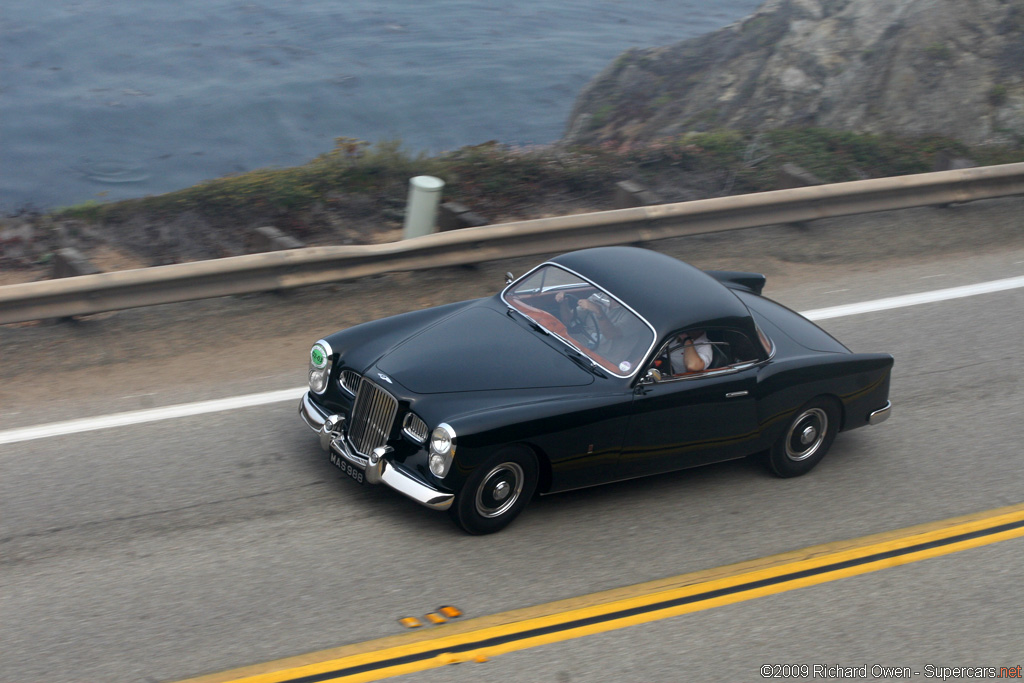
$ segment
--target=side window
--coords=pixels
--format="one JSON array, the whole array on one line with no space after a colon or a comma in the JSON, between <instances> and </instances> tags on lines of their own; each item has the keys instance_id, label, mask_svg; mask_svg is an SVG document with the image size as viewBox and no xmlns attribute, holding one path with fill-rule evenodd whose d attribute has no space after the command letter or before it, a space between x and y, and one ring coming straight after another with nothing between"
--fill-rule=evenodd
<instances>
[{"instance_id":1,"label":"side window","mask_svg":"<svg viewBox=\"0 0 1024 683\"><path fill-rule=\"evenodd\" d=\"M653 366L664 379L699 373L714 368L716 357L715 349L705 330L690 329L692 330L681 330L670 335L664 343L655 358Z\"/></svg>"},{"instance_id":2,"label":"side window","mask_svg":"<svg viewBox=\"0 0 1024 683\"><path fill-rule=\"evenodd\" d=\"M746 334L737 330L728 329L721 331L722 350L727 356L729 364L734 364L755 361L764 358L767 354L760 352L758 347Z\"/></svg>"},{"instance_id":3,"label":"side window","mask_svg":"<svg viewBox=\"0 0 1024 683\"><path fill-rule=\"evenodd\" d=\"M761 340L755 343L743 332L733 329L694 329L680 331L671 335L661 348L653 364L663 379L693 376L704 372L724 369L737 364L760 360L770 355L765 351L761 351Z\"/></svg>"}]
</instances>

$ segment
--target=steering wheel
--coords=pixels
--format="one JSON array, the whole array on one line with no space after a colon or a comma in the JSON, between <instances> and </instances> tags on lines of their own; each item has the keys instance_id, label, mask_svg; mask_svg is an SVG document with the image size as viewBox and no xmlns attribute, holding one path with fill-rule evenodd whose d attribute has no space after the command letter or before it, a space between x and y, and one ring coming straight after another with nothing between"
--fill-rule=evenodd
<instances>
[{"instance_id":1,"label":"steering wheel","mask_svg":"<svg viewBox=\"0 0 1024 683\"><path fill-rule=\"evenodd\" d=\"M591 311L579 308L579 299L572 296L573 302L572 316L567 327L568 331L579 339L589 350L596 350L602 340L602 336L596 315Z\"/></svg>"}]
</instances>

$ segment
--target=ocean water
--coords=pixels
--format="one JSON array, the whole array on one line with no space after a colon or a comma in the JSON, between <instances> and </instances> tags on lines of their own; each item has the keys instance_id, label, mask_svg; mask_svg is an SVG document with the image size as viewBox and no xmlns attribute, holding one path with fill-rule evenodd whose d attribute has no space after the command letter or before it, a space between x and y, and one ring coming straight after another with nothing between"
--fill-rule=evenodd
<instances>
[{"instance_id":1,"label":"ocean water","mask_svg":"<svg viewBox=\"0 0 1024 683\"><path fill-rule=\"evenodd\" d=\"M714 30L751 13L763 0L519 0L514 4L467 0L69 0L4 0L0 13L0 212L61 206L92 199L120 199L170 191L208 179L261 167L298 165L332 148L334 137L347 136L368 140L401 139L408 150L434 152L495 140L516 145L545 144L561 137L576 94L624 49L668 44Z\"/></svg>"}]
</instances>

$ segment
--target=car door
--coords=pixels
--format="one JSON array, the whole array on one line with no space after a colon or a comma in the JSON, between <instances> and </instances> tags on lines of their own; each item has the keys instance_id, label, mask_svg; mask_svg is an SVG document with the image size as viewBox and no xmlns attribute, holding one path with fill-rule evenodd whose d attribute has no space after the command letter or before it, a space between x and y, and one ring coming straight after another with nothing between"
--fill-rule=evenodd
<instances>
[{"instance_id":1,"label":"car door","mask_svg":"<svg viewBox=\"0 0 1024 683\"><path fill-rule=\"evenodd\" d=\"M619 461L618 477L626 478L666 472L745 456L755 448L759 430L755 394L759 364L751 362L726 368L648 383L642 381L636 387L631 407L631 416Z\"/></svg>"}]
</instances>

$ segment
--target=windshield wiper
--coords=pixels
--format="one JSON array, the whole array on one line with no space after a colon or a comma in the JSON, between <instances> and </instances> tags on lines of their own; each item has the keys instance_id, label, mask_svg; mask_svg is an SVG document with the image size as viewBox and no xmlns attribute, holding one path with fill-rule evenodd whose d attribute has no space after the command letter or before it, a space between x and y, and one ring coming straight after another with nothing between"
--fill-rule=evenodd
<instances>
[{"instance_id":1,"label":"windshield wiper","mask_svg":"<svg viewBox=\"0 0 1024 683\"><path fill-rule=\"evenodd\" d=\"M589 371L598 376L605 378L607 377L601 366L588 356L581 353L571 345L567 345L568 350L571 352L568 357L574 362L584 369Z\"/></svg>"},{"instance_id":2,"label":"windshield wiper","mask_svg":"<svg viewBox=\"0 0 1024 683\"><path fill-rule=\"evenodd\" d=\"M562 337L543 327L521 311L507 304L506 305L510 315L513 310L520 315L527 323L531 328L547 336L553 337L558 339L570 353L568 355L569 359L584 369L594 374L603 378L608 377L600 366L594 360L582 353L571 344L566 341Z\"/></svg>"},{"instance_id":3,"label":"windshield wiper","mask_svg":"<svg viewBox=\"0 0 1024 683\"><path fill-rule=\"evenodd\" d=\"M528 325L533 329L545 335L550 336L552 333L548 330L540 325L525 314L511 306L506 304L510 313L514 311L524 318Z\"/></svg>"}]
</instances>

